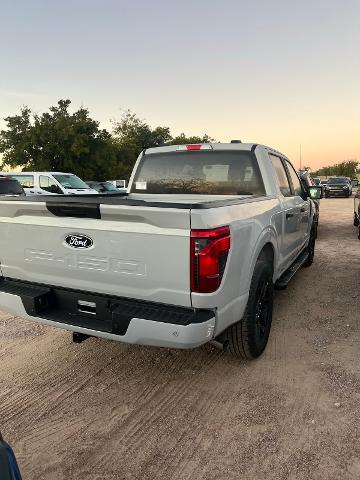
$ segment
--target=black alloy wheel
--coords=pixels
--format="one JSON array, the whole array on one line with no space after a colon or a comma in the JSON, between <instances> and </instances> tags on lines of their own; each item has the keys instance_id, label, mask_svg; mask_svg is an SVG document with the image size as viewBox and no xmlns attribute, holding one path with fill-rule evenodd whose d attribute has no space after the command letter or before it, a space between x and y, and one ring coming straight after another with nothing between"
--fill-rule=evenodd
<instances>
[{"instance_id":1,"label":"black alloy wheel","mask_svg":"<svg viewBox=\"0 0 360 480\"><path fill-rule=\"evenodd\" d=\"M230 326L224 333L220 335L219 341L223 344L225 350L230 352L235 356L244 358L250 360L259 357L265 349L267 344L271 328L273 308L273 271L272 262L265 258L259 258L256 263L250 288L247 306L243 318L238 322Z\"/></svg>"},{"instance_id":2,"label":"black alloy wheel","mask_svg":"<svg viewBox=\"0 0 360 480\"><path fill-rule=\"evenodd\" d=\"M315 228L314 224L313 224L310 235L309 242L307 248L308 257L304 264L303 265L304 267L308 267L312 265L314 258L315 253L316 235Z\"/></svg>"},{"instance_id":3,"label":"black alloy wheel","mask_svg":"<svg viewBox=\"0 0 360 480\"><path fill-rule=\"evenodd\" d=\"M270 283L267 278L263 278L259 284L258 289L259 293L255 309L255 335L260 343L264 339L267 333L269 325L271 322L271 316L270 314L272 306L272 294L270 288Z\"/></svg>"}]
</instances>

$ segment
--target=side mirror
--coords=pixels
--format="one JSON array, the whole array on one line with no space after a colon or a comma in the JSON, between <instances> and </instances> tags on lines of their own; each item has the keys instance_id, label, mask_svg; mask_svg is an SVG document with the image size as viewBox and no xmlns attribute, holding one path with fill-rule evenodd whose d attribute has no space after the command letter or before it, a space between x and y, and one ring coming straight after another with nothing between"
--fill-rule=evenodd
<instances>
[{"instance_id":1,"label":"side mirror","mask_svg":"<svg viewBox=\"0 0 360 480\"><path fill-rule=\"evenodd\" d=\"M323 199L323 190L321 186L310 186L308 190L309 192L309 197L314 200L320 200L322 197Z\"/></svg>"}]
</instances>

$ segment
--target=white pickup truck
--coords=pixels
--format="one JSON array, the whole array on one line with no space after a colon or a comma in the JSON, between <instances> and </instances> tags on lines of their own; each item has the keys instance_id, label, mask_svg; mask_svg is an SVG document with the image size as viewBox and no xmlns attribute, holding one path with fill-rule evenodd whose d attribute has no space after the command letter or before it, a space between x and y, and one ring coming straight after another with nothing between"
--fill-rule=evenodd
<instances>
[{"instance_id":1,"label":"white pickup truck","mask_svg":"<svg viewBox=\"0 0 360 480\"><path fill-rule=\"evenodd\" d=\"M231 143L171 146L149 149L141 153L134 168L127 193L112 196L4 197L0 199L0 309L43 324L60 327L74 332L74 340L80 342L88 336L96 336L124 342L165 347L192 348L214 340L228 352L250 359L258 357L266 347L271 326L273 305L273 287L284 288L299 268L311 264L314 256L315 234L313 226L314 206L311 198L321 198L321 187L315 187L305 190L289 160L282 154L270 148L255 144Z\"/></svg>"}]
</instances>

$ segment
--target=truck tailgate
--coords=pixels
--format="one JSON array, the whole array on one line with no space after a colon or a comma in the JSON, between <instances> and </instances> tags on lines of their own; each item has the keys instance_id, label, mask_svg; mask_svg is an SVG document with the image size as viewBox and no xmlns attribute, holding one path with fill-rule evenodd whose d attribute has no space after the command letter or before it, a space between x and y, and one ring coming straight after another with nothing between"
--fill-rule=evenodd
<instances>
[{"instance_id":1,"label":"truck tailgate","mask_svg":"<svg viewBox=\"0 0 360 480\"><path fill-rule=\"evenodd\" d=\"M14 202L5 200L0 203L0 251L1 273L5 277L38 283L143 300L160 302L187 307L191 306L189 261L190 251L190 211L186 209L115 205L99 205L100 218L75 218L71 216L58 216L48 210L45 202L19 201Z\"/></svg>"}]
</instances>

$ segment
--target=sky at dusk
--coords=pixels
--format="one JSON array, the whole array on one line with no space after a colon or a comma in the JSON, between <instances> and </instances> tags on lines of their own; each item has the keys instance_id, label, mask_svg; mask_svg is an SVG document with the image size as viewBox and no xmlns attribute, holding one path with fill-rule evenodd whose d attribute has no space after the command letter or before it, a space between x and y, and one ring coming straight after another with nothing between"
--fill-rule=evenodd
<instances>
[{"instance_id":1,"label":"sky at dusk","mask_svg":"<svg viewBox=\"0 0 360 480\"><path fill-rule=\"evenodd\" d=\"M276 148L290 157L295 165L299 165L299 147L301 143L303 164L315 168L349 159L360 158L360 0L251 1L231 0L154 0L150 1L98 0L0 0L1 43L0 88L0 129L5 127L4 117L17 113L22 105L27 105L37 112L42 112L62 98L70 98L74 109L84 105L103 127L110 128L110 118L120 118L124 110L130 109L154 127L160 125L169 126L173 134L208 134L220 141L235 139L266 144Z\"/></svg>"}]
</instances>

